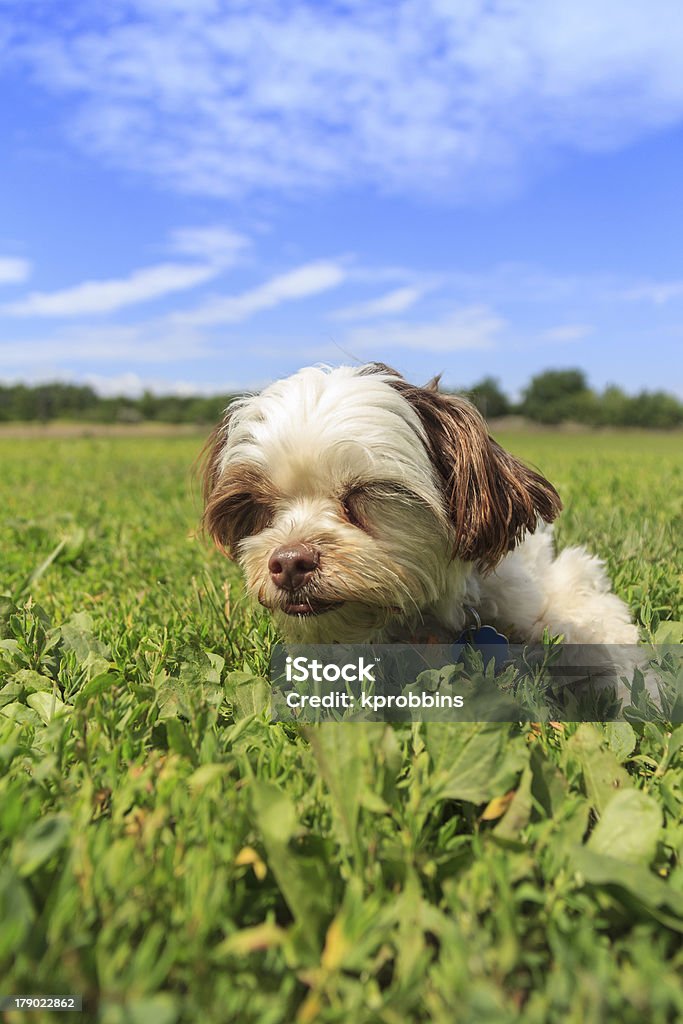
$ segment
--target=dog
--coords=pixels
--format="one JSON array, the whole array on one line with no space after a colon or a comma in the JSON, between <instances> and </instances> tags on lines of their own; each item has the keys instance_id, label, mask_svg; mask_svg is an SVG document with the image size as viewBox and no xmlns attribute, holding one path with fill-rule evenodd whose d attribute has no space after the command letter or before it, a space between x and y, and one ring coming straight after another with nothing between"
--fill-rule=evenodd
<instances>
[{"instance_id":1,"label":"dog","mask_svg":"<svg viewBox=\"0 0 683 1024\"><path fill-rule=\"evenodd\" d=\"M204 473L204 526L220 549L241 565L249 592L272 613L286 640L293 643L390 643L414 641L427 634L451 640L478 618L517 643L541 641L546 631L570 644L636 645L639 636L624 602L613 593L602 562L579 546L555 553L551 524L563 506L552 483L506 451L489 436L485 421L469 400L439 391L437 377L424 387L414 386L386 364L374 363L357 367L309 367L231 405L207 444Z\"/></svg>"}]
</instances>

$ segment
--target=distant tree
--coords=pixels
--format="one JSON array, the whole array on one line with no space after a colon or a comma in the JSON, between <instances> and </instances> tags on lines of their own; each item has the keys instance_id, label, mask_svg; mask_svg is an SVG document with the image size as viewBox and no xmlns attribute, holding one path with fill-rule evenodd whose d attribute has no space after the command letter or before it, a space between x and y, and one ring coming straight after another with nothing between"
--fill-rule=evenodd
<instances>
[{"instance_id":1,"label":"distant tree","mask_svg":"<svg viewBox=\"0 0 683 1024\"><path fill-rule=\"evenodd\" d=\"M36 418L36 404L34 399L33 390L23 384L19 384L10 389L11 395L9 404L9 408L11 415L9 418L21 420L32 420Z\"/></svg>"},{"instance_id":2,"label":"distant tree","mask_svg":"<svg viewBox=\"0 0 683 1024\"><path fill-rule=\"evenodd\" d=\"M598 399L599 415L597 422L601 425L618 427L628 425L629 421L629 407L632 399L618 387L614 385L609 385Z\"/></svg>"},{"instance_id":3,"label":"distant tree","mask_svg":"<svg viewBox=\"0 0 683 1024\"><path fill-rule=\"evenodd\" d=\"M134 400L123 399L118 404L115 420L120 423L125 423L134 424L143 421L143 416L140 410L138 402Z\"/></svg>"},{"instance_id":4,"label":"distant tree","mask_svg":"<svg viewBox=\"0 0 683 1024\"><path fill-rule=\"evenodd\" d=\"M592 393L589 388L583 371L576 369L567 370L550 370L534 377L524 392L521 411L532 420L548 424L553 424L578 417L585 418L592 403L591 398Z\"/></svg>"},{"instance_id":5,"label":"distant tree","mask_svg":"<svg viewBox=\"0 0 683 1024\"><path fill-rule=\"evenodd\" d=\"M15 393L15 389L8 386L0 385L0 421L10 421L18 418L16 414Z\"/></svg>"},{"instance_id":6,"label":"distant tree","mask_svg":"<svg viewBox=\"0 0 683 1024\"><path fill-rule=\"evenodd\" d=\"M495 378L487 377L466 392L467 396L485 417L489 419L507 415L510 411L510 402L500 387L499 383Z\"/></svg>"},{"instance_id":7,"label":"distant tree","mask_svg":"<svg viewBox=\"0 0 683 1024\"><path fill-rule=\"evenodd\" d=\"M669 429L683 424L683 405L673 396L661 391L653 392L644 391L628 400L628 425L661 429Z\"/></svg>"},{"instance_id":8,"label":"distant tree","mask_svg":"<svg viewBox=\"0 0 683 1024\"><path fill-rule=\"evenodd\" d=\"M156 420L158 417L158 411L159 403L157 398L150 390L145 390L142 395L138 400L138 405L142 418L146 420Z\"/></svg>"}]
</instances>

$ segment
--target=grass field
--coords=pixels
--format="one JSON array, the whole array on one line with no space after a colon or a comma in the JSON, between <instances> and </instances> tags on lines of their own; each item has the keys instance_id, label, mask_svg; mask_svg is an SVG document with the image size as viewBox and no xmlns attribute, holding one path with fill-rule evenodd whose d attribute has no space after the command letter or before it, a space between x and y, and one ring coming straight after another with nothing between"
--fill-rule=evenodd
<instances>
[{"instance_id":1,"label":"grass field","mask_svg":"<svg viewBox=\"0 0 683 1024\"><path fill-rule=\"evenodd\" d=\"M195 536L199 504L190 492L189 473L199 438L99 438L50 440L0 439L0 652L0 993L83 993L87 1019L113 1024L336 1022L578 1022L672 1022L683 1017L683 726L625 722L602 725L331 725L306 732L266 722L253 708L275 636L262 613L244 600L236 571ZM557 486L567 506L558 529L559 544L584 541L606 560L615 585L650 638L681 618L681 507L683 452L680 435L546 434L501 436L503 443L541 468ZM7 1021L55 1019L45 1014L7 1013Z\"/></svg>"}]
</instances>

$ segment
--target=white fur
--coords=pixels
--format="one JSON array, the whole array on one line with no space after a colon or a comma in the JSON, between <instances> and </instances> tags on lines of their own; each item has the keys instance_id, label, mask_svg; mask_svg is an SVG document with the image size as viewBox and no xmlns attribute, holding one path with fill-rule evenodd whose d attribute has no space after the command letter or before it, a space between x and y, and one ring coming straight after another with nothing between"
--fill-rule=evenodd
<instances>
[{"instance_id":1,"label":"white fur","mask_svg":"<svg viewBox=\"0 0 683 1024\"><path fill-rule=\"evenodd\" d=\"M490 572L481 572L474 563L451 558L454 538L439 480L427 453L425 429L410 403L390 383L386 373L363 374L358 368L342 367L335 369L308 368L234 405L221 442L220 473L222 477L245 466L257 469L271 484L274 496L270 522L261 531L242 539L237 552L249 589L274 615L288 639L306 642L404 641L427 618L456 633L467 624L470 606L476 608L481 618L518 641L539 640L546 628L571 643L632 644L639 638L624 603L612 593L601 561L577 546L554 554L551 528L541 528L527 537ZM344 602L338 608L306 617L285 614L283 596L270 577L267 560L278 546L297 543L311 545L320 551L320 568L307 591L319 600ZM355 484L395 486L397 491L376 497L371 503L367 531L346 520L341 506L345 492Z\"/></svg>"},{"instance_id":2,"label":"white fur","mask_svg":"<svg viewBox=\"0 0 683 1024\"><path fill-rule=\"evenodd\" d=\"M555 555L551 527L541 524L534 533L501 561L494 571L480 579L480 614L483 618L497 621L501 627L506 625L511 633L523 639L540 640L546 628L553 635L562 635L567 644L636 644L638 639L637 628L632 624L627 606L610 589L610 583L601 560L579 547L570 547Z\"/></svg>"}]
</instances>

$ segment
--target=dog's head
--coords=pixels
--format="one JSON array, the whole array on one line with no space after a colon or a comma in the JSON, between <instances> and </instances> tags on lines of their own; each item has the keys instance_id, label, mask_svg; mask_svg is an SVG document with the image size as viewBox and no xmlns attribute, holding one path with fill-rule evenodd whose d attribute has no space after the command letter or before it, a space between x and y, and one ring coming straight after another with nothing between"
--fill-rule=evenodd
<instances>
[{"instance_id":1,"label":"dog's head","mask_svg":"<svg viewBox=\"0 0 683 1024\"><path fill-rule=\"evenodd\" d=\"M417 388L383 363L356 368L307 369L231 406L206 447L204 524L219 547L243 567L249 591L274 613L287 636L301 642L366 641L393 622L410 622L442 596L455 562L467 573L467 562L489 570L541 519L552 522L562 505L550 483L509 454L489 437L484 421L468 400L440 393L436 382Z\"/></svg>"}]
</instances>

